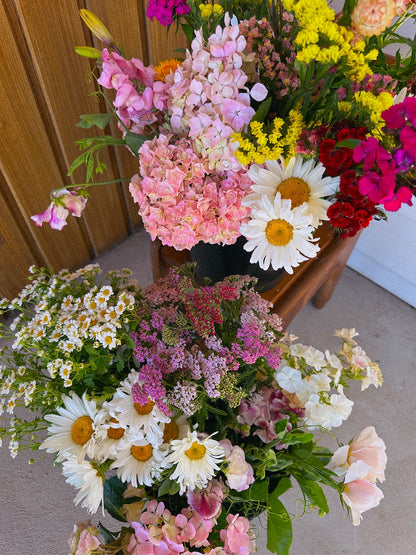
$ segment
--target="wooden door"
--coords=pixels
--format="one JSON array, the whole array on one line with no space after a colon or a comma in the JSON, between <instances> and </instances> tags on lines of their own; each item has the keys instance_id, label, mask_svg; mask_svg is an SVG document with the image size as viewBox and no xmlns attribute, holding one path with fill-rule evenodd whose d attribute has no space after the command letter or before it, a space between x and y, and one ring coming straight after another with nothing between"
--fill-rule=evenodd
<instances>
[{"instance_id":1,"label":"wooden door","mask_svg":"<svg viewBox=\"0 0 416 555\"><path fill-rule=\"evenodd\" d=\"M0 143L0 296L13 297L27 282L27 269L30 264L52 267L56 269L77 267L124 239L140 225L140 218L128 192L128 184L119 182L113 185L95 188L82 218L68 218L68 225L61 231L53 231L46 224L40 229L29 219L31 215L41 212L47 207L51 190L85 180L85 174L79 169L69 178L67 172L72 160L80 154L75 141L93 133L76 127L80 114L105 111L105 106L95 99L95 81L89 75L92 68L91 61L76 54L73 47L94 44L94 39L79 16L79 8L89 8L104 22L127 57L139 57L147 64L174 56L173 49L185 46L185 39L171 31L167 37L166 28L146 20L144 3L140 0L53 0L3 0L0 6ZM129 177L137 172L137 163L125 149L119 147L101 156L108 170L96 180L107 180ZM117 134L117 129L105 129L105 133Z\"/></svg>"}]
</instances>

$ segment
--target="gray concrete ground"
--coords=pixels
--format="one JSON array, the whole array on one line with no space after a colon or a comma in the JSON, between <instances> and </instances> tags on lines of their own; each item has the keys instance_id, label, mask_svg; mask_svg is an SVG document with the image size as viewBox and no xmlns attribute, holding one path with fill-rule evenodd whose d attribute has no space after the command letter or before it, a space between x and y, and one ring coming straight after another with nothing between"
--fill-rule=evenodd
<instances>
[{"instance_id":1,"label":"gray concrete ground","mask_svg":"<svg viewBox=\"0 0 416 555\"><path fill-rule=\"evenodd\" d=\"M354 527L331 490L328 495L331 512L322 518L313 512L293 521L294 535L291 555L411 555L416 552L416 522L415 467L416 447L413 417L416 407L415 365L416 351L415 343L416 319L414 309L350 269L346 268L332 298L323 309L317 310L310 303L303 308L289 328L302 342L323 349L337 349L338 343L332 331L344 327L355 327L360 333L359 342L371 358L379 362L383 372L384 384L381 389L370 388L361 394L358 386L347 393L356 402L348 422L336 433L340 440L346 443L368 425L374 425L387 446L388 464L385 483L381 486L385 496L379 507L364 514L360 527ZM86 519L87 515L83 509L74 506L75 491L65 481L60 470L52 466L52 456L45 456L32 466L28 464L29 454L20 454L12 461L6 444L0 451L0 555L64 555L68 553L67 540L75 523ZM104 269L130 267L143 286L152 282L148 249L148 236L142 231L98 259ZM289 511L295 512L299 492L293 490L287 498ZM258 553L266 555L265 531L259 528ZM111 520L103 521L111 527Z\"/></svg>"}]
</instances>

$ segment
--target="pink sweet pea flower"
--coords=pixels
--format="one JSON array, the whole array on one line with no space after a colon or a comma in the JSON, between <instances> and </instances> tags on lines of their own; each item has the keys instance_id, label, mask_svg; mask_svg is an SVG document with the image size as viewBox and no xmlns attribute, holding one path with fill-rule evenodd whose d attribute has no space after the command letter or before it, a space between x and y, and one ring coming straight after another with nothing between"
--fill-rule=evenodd
<instances>
[{"instance_id":1,"label":"pink sweet pea flower","mask_svg":"<svg viewBox=\"0 0 416 555\"><path fill-rule=\"evenodd\" d=\"M209 519L216 518L222 510L222 502L224 495L221 487L213 485L211 481L206 489L198 492L196 491L187 490L187 500L191 508L205 519Z\"/></svg>"},{"instance_id":2,"label":"pink sweet pea flower","mask_svg":"<svg viewBox=\"0 0 416 555\"><path fill-rule=\"evenodd\" d=\"M61 230L67 224L66 220L70 212L61 205L57 206L52 202L45 211L37 215L33 215L31 218L37 226L42 226L43 223L49 223L52 229Z\"/></svg>"},{"instance_id":3,"label":"pink sweet pea flower","mask_svg":"<svg viewBox=\"0 0 416 555\"><path fill-rule=\"evenodd\" d=\"M371 482L376 482L376 480L384 481L385 477L384 471L386 467L387 457L385 451L386 449L384 441L378 436L373 426L369 426L365 428L351 444L343 446L336 450L329 464L330 468L339 475L345 473L352 464L361 460L367 465L369 469L365 479Z\"/></svg>"},{"instance_id":4,"label":"pink sweet pea flower","mask_svg":"<svg viewBox=\"0 0 416 555\"><path fill-rule=\"evenodd\" d=\"M361 516L362 513L378 505L380 501L384 496L381 490L373 483L365 478L370 474L372 469L363 460L359 460L351 465L348 470L345 479L345 484L342 496L345 503L350 507L353 520L353 525L356 526L360 524Z\"/></svg>"},{"instance_id":5,"label":"pink sweet pea flower","mask_svg":"<svg viewBox=\"0 0 416 555\"><path fill-rule=\"evenodd\" d=\"M49 223L52 229L62 230L63 227L67 224L66 220L70 211L73 216L80 217L86 206L87 199L81 195L79 195L74 191L70 191L64 188L53 193L53 201L43 213L31 216L31 218L37 226L42 226L43 223Z\"/></svg>"},{"instance_id":6,"label":"pink sweet pea flower","mask_svg":"<svg viewBox=\"0 0 416 555\"><path fill-rule=\"evenodd\" d=\"M252 466L245 461L245 453L241 447L232 445L228 439L224 439L219 442L225 448L225 455L228 466L226 470L227 482L226 482L229 487L239 492L248 489L250 485L254 482L254 475Z\"/></svg>"}]
</instances>

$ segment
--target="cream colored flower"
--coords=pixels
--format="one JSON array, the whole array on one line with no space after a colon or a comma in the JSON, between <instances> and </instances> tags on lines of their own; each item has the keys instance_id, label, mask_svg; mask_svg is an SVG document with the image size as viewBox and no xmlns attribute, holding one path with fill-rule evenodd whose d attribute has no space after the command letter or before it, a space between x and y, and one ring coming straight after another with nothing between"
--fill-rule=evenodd
<instances>
[{"instance_id":1,"label":"cream colored flower","mask_svg":"<svg viewBox=\"0 0 416 555\"><path fill-rule=\"evenodd\" d=\"M306 203L308 207L304 214L312 214L312 227L318 227L321 222L328 219L327 212L330 202L324 198L332 194L337 190L339 183L339 177L323 177L326 168L320 163L312 159L305 161L300 155L293 156L287 164L283 158L278 161L274 160L266 162L266 169L256 165L250 167L248 174L254 183L251 187L253 192L245 197L242 204L251 207L260 203L263 195L267 196L272 204L277 193L280 193L282 199L290 200L292 209Z\"/></svg>"},{"instance_id":2,"label":"cream colored flower","mask_svg":"<svg viewBox=\"0 0 416 555\"><path fill-rule=\"evenodd\" d=\"M305 203L292 210L290 200L281 199L279 191L275 196L273 205L266 195L262 196L261 202L251 207L251 215L248 223L243 223L240 227L241 234L248 239L244 247L245 251L252 252L250 263L258 263L263 270L267 270L271 265L274 270L284 268L288 273L293 274L293 268L309 258L314 258L319 250L319 246L314 243L318 240L313 238L312 216L307 214L308 207Z\"/></svg>"}]
</instances>

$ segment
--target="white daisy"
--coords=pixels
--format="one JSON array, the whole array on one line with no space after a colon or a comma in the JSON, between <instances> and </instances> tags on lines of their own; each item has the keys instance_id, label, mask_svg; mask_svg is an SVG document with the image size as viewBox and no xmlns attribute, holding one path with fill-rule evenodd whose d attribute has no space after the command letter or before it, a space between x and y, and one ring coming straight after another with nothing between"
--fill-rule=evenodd
<instances>
[{"instance_id":1,"label":"white daisy","mask_svg":"<svg viewBox=\"0 0 416 555\"><path fill-rule=\"evenodd\" d=\"M138 441L117 453L117 457L111 465L110 469L116 469L117 475L123 482L129 482L135 487L142 485L152 486L154 480L159 477L161 469L166 467L165 461L166 453L159 449L157 445L150 443L147 438Z\"/></svg>"},{"instance_id":2,"label":"white daisy","mask_svg":"<svg viewBox=\"0 0 416 555\"><path fill-rule=\"evenodd\" d=\"M85 455L93 452L94 442L93 434L95 429L95 419L97 412L95 401L86 399L86 393L80 398L72 391L69 396L63 395L64 406L57 409L58 414L50 414L43 417L53 425L48 428L49 436L41 445L40 448L46 449L48 453L58 452L57 460L60 461L72 455L76 455L81 462Z\"/></svg>"},{"instance_id":3,"label":"white daisy","mask_svg":"<svg viewBox=\"0 0 416 555\"><path fill-rule=\"evenodd\" d=\"M262 196L266 195L272 204L277 193L280 193L282 199L290 200L292 209L302 205L306 201L308 208L307 212L312 215L312 225L317 228L322 220L328 220L327 213L330 202L324 198L336 192L339 184L339 177L322 177L326 167L312 159L305 161L300 154L290 159L286 166L285 159L266 161L266 169L252 164L248 174L254 183L251 187L253 192L245 197L243 204L251 207L262 202Z\"/></svg>"},{"instance_id":4,"label":"white daisy","mask_svg":"<svg viewBox=\"0 0 416 555\"><path fill-rule=\"evenodd\" d=\"M260 205L252 205L249 223L240 224L240 233L247 238L247 242L244 246L245 251L252 252L250 263L258 263L263 270L267 270L271 264L274 271L283 268L290 274L294 273L292 269L308 258L314 258L319 250L319 246L314 243L318 240L311 237L314 230L311 224L312 217L306 214L307 208L306 203L292 210L290 200L281 199L280 193L276 193L273 205L264 194Z\"/></svg>"},{"instance_id":5,"label":"white daisy","mask_svg":"<svg viewBox=\"0 0 416 555\"><path fill-rule=\"evenodd\" d=\"M103 478L95 467L93 462L86 461L78 462L77 456L73 455L63 462L63 473L67 482L79 490L74 501L77 506L81 501L81 506L85 508L91 513L96 513L101 503L104 516L104 499Z\"/></svg>"},{"instance_id":6,"label":"white daisy","mask_svg":"<svg viewBox=\"0 0 416 555\"><path fill-rule=\"evenodd\" d=\"M172 440L171 445L172 451L167 460L167 462L177 466L169 479L176 480L180 485L180 494L183 494L187 489L204 488L219 468L218 464L223 460L225 454L224 449L218 442L210 437L203 439L199 439L196 430L188 432L187 437L181 440Z\"/></svg>"},{"instance_id":7,"label":"white daisy","mask_svg":"<svg viewBox=\"0 0 416 555\"><path fill-rule=\"evenodd\" d=\"M117 420L109 414L106 402L105 406L99 411L95 420L96 428L94 433L95 443L93 458L98 461L102 462L108 459L114 459L119 451L128 447L137 439L143 439L144 434L129 434L129 431L122 427Z\"/></svg>"}]
</instances>

